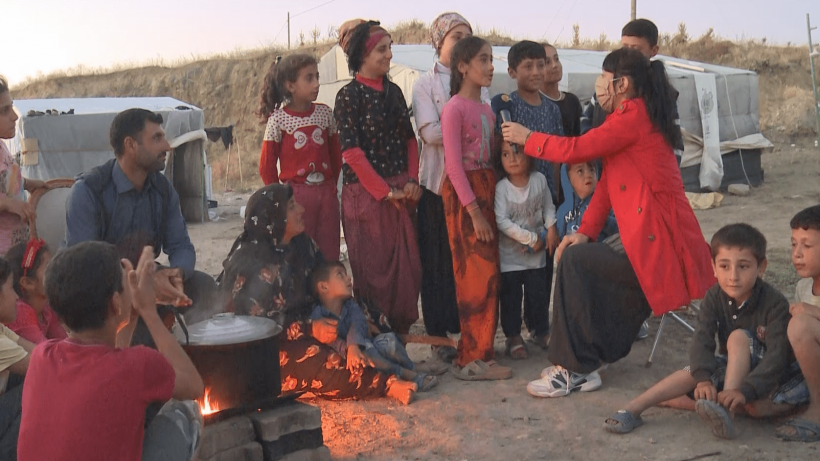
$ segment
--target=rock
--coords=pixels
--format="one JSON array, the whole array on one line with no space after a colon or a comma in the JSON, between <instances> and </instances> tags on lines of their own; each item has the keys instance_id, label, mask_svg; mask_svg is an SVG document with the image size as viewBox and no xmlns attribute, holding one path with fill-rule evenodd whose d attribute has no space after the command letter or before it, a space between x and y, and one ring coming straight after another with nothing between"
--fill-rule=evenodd
<instances>
[{"instance_id":1,"label":"rock","mask_svg":"<svg viewBox=\"0 0 820 461\"><path fill-rule=\"evenodd\" d=\"M728 192L734 195L741 196L746 196L750 195L750 187L745 184L732 184L728 186Z\"/></svg>"},{"instance_id":2,"label":"rock","mask_svg":"<svg viewBox=\"0 0 820 461\"><path fill-rule=\"evenodd\" d=\"M262 445L256 442L253 442L221 452L209 458L197 458L203 461L264 461Z\"/></svg>"},{"instance_id":3,"label":"rock","mask_svg":"<svg viewBox=\"0 0 820 461\"><path fill-rule=\"evenodd\" d=\"M203 438L200 453L200 458L205 459L209 459L217 454L233 448L240 447L251 442L255 441L255 434L253 425L248 417L241 416L205 426L203 433Z\"/></svg>"},{"instance_id":4,"label":"rock","mask_svg":"<svg viewBox=\"0 0 820 461\"><path fill-rule=\"evenodd\" d=\"M282 436L302 431L319 430L321 434L321 411L316 407L298 402L291 402L270 410L257 413L250 415L259 440L265 442L275 442Z\"/></svg>"},{"instance_id":5,"label":"rock","mask_svg":"<svg viewBox=\"0 0 820 461\"><path fill-rule=\"evenodd\" d=\"M331 455L329 449L324 446L318 447L320 448L302 450L288 454L277 461L331 461Z\"/></svg>"}]
</instances>

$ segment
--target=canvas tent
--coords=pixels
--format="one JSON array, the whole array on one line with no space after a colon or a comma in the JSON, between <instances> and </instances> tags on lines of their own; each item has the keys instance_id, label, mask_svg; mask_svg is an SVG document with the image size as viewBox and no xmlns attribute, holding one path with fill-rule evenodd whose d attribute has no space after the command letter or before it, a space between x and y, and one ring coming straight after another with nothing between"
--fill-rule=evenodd
<instances>
[{"instance_id":1,"label":"canvas tent","mask_svg":"<svg viewBox=\"0 0 820 461\"><path fill-rule=\"evenodd\" d=\"M167 159L164 174L170 179L179 195L183 215L188 222L201 222L208 219L206 195L208 173L204 149L204 114L201 109L173 98L166 97L93 98L16 100L14 105L20 114L15 138L11 142L11 153L18 157L25 177L41 179L72 178L115 157L109 141L110 126L116 114L129 108L141 108L157 112L163 116L163 127L172 149ZM59 113L68 112L72 109L74 114L39 115L49 110Z\"/></svg>"},{"instance_id":2,"label":"canvas tent","mask_svg":"<svg viewBox=\"0 0 820 461\"><path fill-rule=\"evenodd\" d=\"M758 75L751 71L700 63L663 56L657 57L665 62L671 84L679 91L678 106L685 137L686 148L682 159L681 170L687 191L724 188L734 181L759 185L764 180L759 158L763 148L772 146L759 132ZM558 86L564 91L572 92L585 102L593 96L595 78L600 74L605 52L566 49L558 52L563 65L564 77ZM432 67L435 60L434 50L428 45L394 45L390 77L402 90L410 106L414 82ZM318 101L333 107L337 91L351 80L346 58L339 46L335 46L321 58L319 66L321 86ZM515 91L515 82L508 76L506 58L510 47L496 45L493 49L494 78L490 91L491 95Z\"/></svg>"}]
</instances>

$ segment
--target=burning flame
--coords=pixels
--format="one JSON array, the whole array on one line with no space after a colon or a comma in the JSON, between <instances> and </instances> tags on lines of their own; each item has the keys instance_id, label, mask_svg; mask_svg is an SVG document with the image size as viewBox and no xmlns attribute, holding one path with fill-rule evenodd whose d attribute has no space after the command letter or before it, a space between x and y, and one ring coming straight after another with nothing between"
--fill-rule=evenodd
<instances>
[{"instance_id":1,"label":"burning flame","mask_svg":"<svg viewBox=\"0 0 820 461\"><path fill-rule=\"evenodd\" d=\"M219 405L215 402L212 404L210 400L210 388L206 389L202 399L198 401L202 415L208 415L220 411Z\"/></svg>"}]
</instances>

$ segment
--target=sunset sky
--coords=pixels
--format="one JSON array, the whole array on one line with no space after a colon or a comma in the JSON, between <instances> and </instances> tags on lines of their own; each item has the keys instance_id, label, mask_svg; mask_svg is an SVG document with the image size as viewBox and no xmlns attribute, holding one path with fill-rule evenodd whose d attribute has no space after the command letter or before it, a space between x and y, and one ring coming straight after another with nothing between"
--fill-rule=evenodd
<instances>
[{"instance_id":1,"label":"sunset sky","mask_svg":"<svg viewBox=\"0 0 820 461\"><path fill-rule=\"evenodd\" d=\"M103 0L2 0L0 12L3 47L0 71L14 85L29 76L77 66L107 67L117 63L143 63L161 58L168 63L180 58L287 43L286 12L291 11L291 40L297 43L300 30L307 35L316 26L325 38L329 27L355 17L379 19L387 26L415 18L428 23L443 11L457 10L481 30L495 28L514 37L554 41L569 41L573 23L579 23L582 37L596 38L603 32L611 39L619 39L621 26L629 20L630 0L561 0L473 1L411 0L403 8L400 1L326 0L304 0L296 2L253 0L214 1L210 0L145 0L134 2ZM728 39L763 38L781 44L807 42L806 13L811 13L813 24L820 24L820 0L690 0L673 2L665 0L638 0L638 16L654 20L662 32L675 32L678 22L685 22L690 35L696 38L712 26L718 35ZM813 43L820 43L820 31L814 31Z\"/></svg>"}]
</instances>

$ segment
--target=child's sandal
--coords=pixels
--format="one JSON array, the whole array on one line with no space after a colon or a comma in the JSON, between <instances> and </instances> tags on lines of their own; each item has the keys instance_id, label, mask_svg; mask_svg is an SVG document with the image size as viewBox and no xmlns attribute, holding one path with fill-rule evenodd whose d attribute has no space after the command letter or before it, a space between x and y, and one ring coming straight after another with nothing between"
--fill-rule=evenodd
<instances>
[{"instance_id":1,"label":"child's sandal","mask_svg":"<svg viewBox=\"0 0 820 461\"><path fill-rule=\"evenodd\" d=\"M506 354L510 357L515 360L520 360L527 359L529 356L528 350L524 341L521 336L516 336L518 337L508 338L506 342Z\"/></svg>"}]
</instances>

